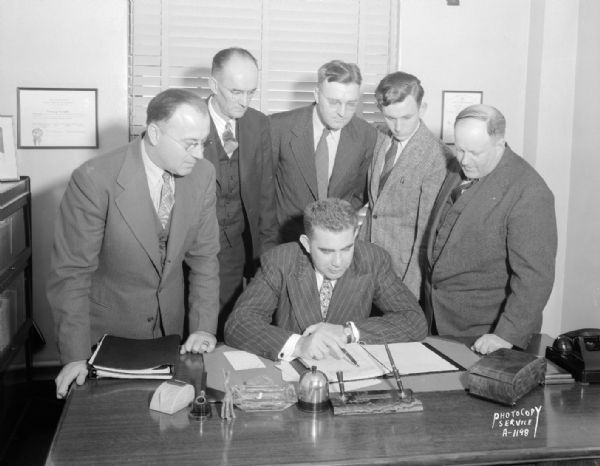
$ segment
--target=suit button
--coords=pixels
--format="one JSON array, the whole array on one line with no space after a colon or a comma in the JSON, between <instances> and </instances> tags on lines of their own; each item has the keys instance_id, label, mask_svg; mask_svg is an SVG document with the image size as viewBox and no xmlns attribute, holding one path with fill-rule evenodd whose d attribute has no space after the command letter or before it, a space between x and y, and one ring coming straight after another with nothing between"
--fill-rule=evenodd
<instances>
[{"instance_id":1,"label":"suit button","mask_svg":"<svg viewBox=\"0 0 600 466\"><path fill-rule=\"evenodd\" d=\"M154 317L148 317L147 320L147 322L151 322L154 321Z\"/></svg>"},{"instance_id":2,"label":"suit button","mask_svg":"<svg viewBox=\"0 0 600 466\"><path fill-rule=\"evenodd\" d=\"M378 215L377 214L373 214L372 218L375 219L379 218L378 217Z\"/></svg>"},{"instance_id":3,"label":"suit button","mask_svg":"<svg viewBox=\"0 0 600 466\"><path fill-rule=\"evenodd\" d=\"M433 284L432 287L433 289L437 290L438 289L438 285L437 284Z\"/></svg>"}]
</instances>

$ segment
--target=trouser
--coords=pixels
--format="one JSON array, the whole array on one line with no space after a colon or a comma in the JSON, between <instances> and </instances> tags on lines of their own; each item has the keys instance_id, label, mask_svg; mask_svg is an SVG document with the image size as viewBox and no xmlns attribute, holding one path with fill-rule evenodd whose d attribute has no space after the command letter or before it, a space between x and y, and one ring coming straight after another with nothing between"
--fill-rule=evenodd
<instances>
[{"instance_id":1,"label":"trouser","mask_svg":"<svg viewBox=\"0 0 600 466\"><path fill-rule=\"evenodd\" d=\"M219 274L220 278L220 290L219 315L217 331L217 337L218 341L223 341L224 337L224 326L227 319L231 313L236 301L243 289L243 283L244 271L246 263L246 250L243 239L240 235L239 240L233 241L229 244L222 244L218 257L220 270Z\"/></svg>"}]
</instances>

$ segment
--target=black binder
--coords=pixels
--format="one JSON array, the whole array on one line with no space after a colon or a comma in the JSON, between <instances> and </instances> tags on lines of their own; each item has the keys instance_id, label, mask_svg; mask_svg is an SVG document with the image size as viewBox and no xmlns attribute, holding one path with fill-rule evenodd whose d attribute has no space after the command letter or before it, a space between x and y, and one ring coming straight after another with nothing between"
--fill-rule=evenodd
<instances>
[{"instance_id":1,"label":"black binder","mask_svg":"<svg viewBox=\"0 0 600 466\"><path fill-rule=\"evenodd\" d=\"M180 338L177 334L154 339L134 339L119 337L111 335L104 335L98 344L89 362L91 377L105 377L139 379L171 379L178 359Z\"/></svg>"}]
</instances>

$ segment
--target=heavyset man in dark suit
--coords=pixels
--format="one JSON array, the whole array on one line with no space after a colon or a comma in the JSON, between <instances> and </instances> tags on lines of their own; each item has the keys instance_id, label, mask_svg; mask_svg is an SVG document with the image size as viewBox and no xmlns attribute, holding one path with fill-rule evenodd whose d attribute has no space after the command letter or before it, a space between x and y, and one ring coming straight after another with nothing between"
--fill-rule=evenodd
<instances>
[{"instance_id":1,"label":"heavyset man in dark suit","mask_svg":"<svg viewBox=\"0 0 600 466\"><path fill-rule=\"evenodd\" d=\"M330 197L342 198L350 202L358 211L366 202L366 190L367 170L371 160L377 135L376 129L355 115L360 97L361 74L357 65L335 60L322 65L318 71L318 85L314 92L315 104L270 116L276 181L277 218L279 225L281 242L296 241L303 230L302 215L305 207L314 200Z\"/></svg>"},{"instance_id":2,"label":"heavyset man in dark suit","mask_svg":"<svg viewBox=\"0 0 600 466\"><path fill-rule=\"evenodd\" d=\"M376 245L356 240L358 217L356 211L348 202L337 199L325 199L309 204L304 213L305 232L297 242L277 246L261 257L261 268L240 297L225 328L225 340L227 344L274 360L279 359L290 360L298 356L320 359L331 353L341 358L340 346L359 340L375 343L420 340L426 336L426 323L424 315L415 298L393 271L389 255ZM372 304L376 305L384 315L370 317Z\"/></svg>"},{"instance_id":3,"label":"heavyset man in dark suit","mask_svg":"<svg viewBox=\"0 0 600 466\"><path fill-rule=\"evenodd\" d=\"M418 78L407 73L395 72L385 77L376 88L375 95L378 106L384 117L388 130L385 134L379 133L373 160L369 168L369 204L364 223L361 228L360 237L379 245L390 254L394 270L416 297L421 298L421 286L426 264L426 233L432 207L446 174L451 152L437 137L432 134L421 119L426 109L426 103L422 101L425 92Z\"/></svg>"},{"instance_id":4,"label":"heavyset man in dark suit","mask_svg":"<svg viewBox=\"0 0 600 466\"><path fill-rule=\"evenodd\" d=\"M219 228L220 250L219 254L220 276L220 311L217 337L222 340L223 326L242 288L244 276L251 277L254 273L260 254L276 244L277 239L271 139L268 118L263 114L248 106L258 86L258 71L256 59L246 49L230 48L219 51L214 57L209 85L213 93L207 101L211 119L210 132L211 145L206 148L205 156L215 167L217 191L216 209Z\"/></svg>"},{"instance_id":5,"label":"heavyset man in dark suit","mask_svg":"<svg viewBox=\"0 0 600 466\"><path fill-rule=\"evenodd\" d=\"M209 134L209 118L205 102L190 91L172 89L158 94L149 104L147 112L147 128L143 137L102 157L86 162L73 173L61 204L56 224L54 246L51 258L51 272L48 282L48 297L55 321L58 346L63 368L56 379L57 397L64 397L73 381L83 384L87 375L86 361L90 356L90 349L104 333L133 338L151 338L171 334L184 335L184 283L182 263L189 265L189 303L188 324L190 333L181 351L201 352L214 350L218 305L218 227L215 215L215 177L212 165L201 159L203 146Z\"/></svg>"},{"instance_id":6,"label":"heavyset man in dark suit","mask_svg":"<svg viewBox=\"0 0 600 466\"><path fill-rule=\"evenodd\" d=\"M428 260L426 313L433 332L442 335L477 336L473 349L484 354L503 347L526 347L532 334L540 330L543 310L553 287L557 236L553 195L539 174L525 161L511 150L505 142L505 118L496 108L485 105L474 105L460 112L455 121L455 138L456 158L461 169L449 173L441 188L432 213L432 224L427 253Z\"/></svg>"}]
</instances>

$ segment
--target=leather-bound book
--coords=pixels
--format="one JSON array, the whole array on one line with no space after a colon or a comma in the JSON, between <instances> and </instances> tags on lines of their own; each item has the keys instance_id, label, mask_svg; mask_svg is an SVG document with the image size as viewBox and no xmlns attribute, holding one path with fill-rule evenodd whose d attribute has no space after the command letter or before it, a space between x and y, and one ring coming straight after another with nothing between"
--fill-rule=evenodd
<instances>
[{"instance_id":1,"label":"leather-bound book","mask_svg":"<svg viewBox=\"0 0 600 466\"><path fill-rule=\"evenodd\" d=\"M508 349L500 349L483 357L479 361L469 368L469 390L470 394L495 401L507 405L514 406L519 399L537 386L544 383L546 368L546 362L545 358L516 350Z\"/></svg>"}]
</instances>

